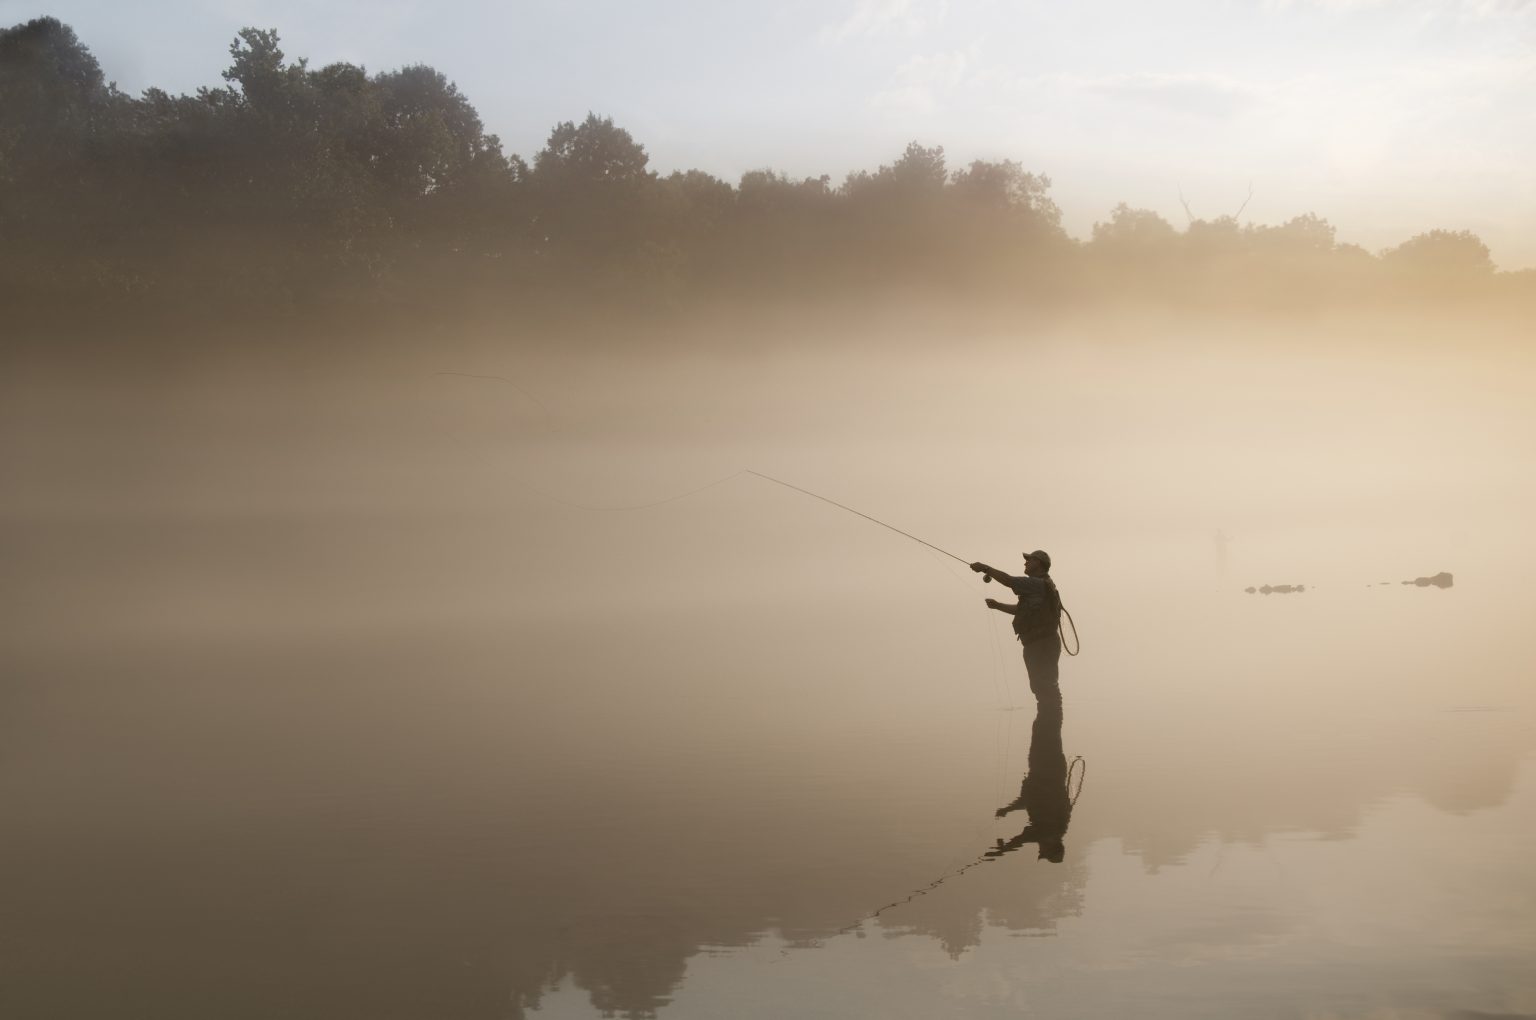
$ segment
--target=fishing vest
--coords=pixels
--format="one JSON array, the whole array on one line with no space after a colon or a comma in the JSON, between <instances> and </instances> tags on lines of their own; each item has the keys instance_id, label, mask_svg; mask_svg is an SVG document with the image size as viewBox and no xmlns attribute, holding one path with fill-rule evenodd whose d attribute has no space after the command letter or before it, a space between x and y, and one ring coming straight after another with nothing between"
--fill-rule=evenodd
<instances>
[{"instance_id":1,"label":"fishing vest","mask_svg":"<svg viewBox=\"0 0 1536 1020\"><path fill-rule=\"evenodd\" d=\"M1019 597L1018 609L1014 616L1014 630L1021 643L1027 644L1056 635L1060 625L1062 610L1061 598L1053 580L1047 576L1042 578L1026 578L1016 591Z\"/></svg>"}]
</instances>

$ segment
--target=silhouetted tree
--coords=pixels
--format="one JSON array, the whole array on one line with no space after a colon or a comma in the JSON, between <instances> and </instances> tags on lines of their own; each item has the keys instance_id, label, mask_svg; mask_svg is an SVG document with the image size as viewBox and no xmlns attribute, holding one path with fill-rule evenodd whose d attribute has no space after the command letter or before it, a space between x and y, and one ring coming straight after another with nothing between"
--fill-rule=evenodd
<instances>
[{"instance_id":1,"label":"silhouetted tree","mask_svg":"<svg viewBox=\"0 0 1536 1020\"><path fill-rule=\"evenodd\" d=\"M563 122L555 126L544 148L536 155L530 178L537 205L534 227L535 245L543 252L566 259L584 259L611 266L632 256L641 241L640 199L645 185L651 181L646 150L610 119L590 113L582 123Z\"/></svg>"},{"instance_id":2,"label":"silhouetted tree","mask_svg":"<svg viewBox=\"0 0 1536 1020\"><path fill-rule=\"evenodd\" d=\"M644 146L605 116L557 123L530 166L487 133L474 107L445 74L420 63L371 75L361 66L340 62L317 69L285 56L275 29L242 28L230 46L224 84L177 96L152 87L135 99L117 91L71 28L46 16L0 32L0 280L6 293L146 294L225 306L234 298L258 305L353 286L365 293L440 292L443 285L495 289L561 282L615 282L681 297L696 287L806 292L860 286L956 286L993 293L1067 292L1059 285L1077 277L1111 293L1127 289L1199 299L1435 292L1489 293L1494 270L1486 244L1468 231L1431 230L1375 257L1337 240L1332 224L1310 213L1275 226L1244 225L1231 216L1192 221L1182 233L1154 213L1120 204L1082 246L1065 235L1049 179L1010 160L977 160L951 174L943 147L912 142L889 164L848 174L839 188L826 175L794 179L768 169L745 173L735 186L700 170L653 174ZM1499 287L1528 286L1528 279L1502 274Z\"/></svg>"},{"instance_id":3,"label":"silhouetted tree","mask_svg":"<svg viewBox=\"0 0 1536 1020\"><path fill-rule=\"evenodd\" d=\"M943 205L948 175L943 147L924 147L914 140L894 162L880 166L875 172L859 171L847 175L839 194L846 211L847 240L861 255L846 262L846 266L855 275L875 282L893 275L926 279L948 262Z\"/></svg>"},{"instance_id":4,"label":"silhouetted tree","mask_svg":"<svg viewBox=\"0 0 1536 1020\"><path fill-rule=\"evenodd\" d=\"M993 213L1023 215L1042 226L1052 230L1059 229L1061 213L1056 203L1049 196L1050 180L1047 176L1028 173L1016 161L991 162L976 159L966 169L955 172L951 181L956 195L966 203Z\"/></svg>"},{"instance_id":5,"label":"silhouetted tree","mask_svg":"<svg viewBox=\"0 0 1536 1020\"><path fill-rule=\"evenodd\" d=\"M374 129L375 172L393 201L407 204L454 186L489 148L478 115L458 90L441 72L425 65L414 65L374 77L379 116Z\"/></svg>"},{"instance_id":6,"label":"silhouetted tree","mask_svg":"<svg viewBox=\"0 0 1536 1020\"><path fill-rule=\"evenodd\" d=\"M918 208L935 202L941 195L948 179L943 146L927 148L915 141L908 144L902 155L892 163L880 166L875 172L859 171L848 174L842 188L842 195L856 207L864 210L875 219L889 222L903 212L910 214Z\"/></svg>"},{"instance_id":7,"label":"silhouetted tree","mask_svg":"<svg viewBox=\"0 0 1536 1020\"><path fill-rule=\"evenodd\" d=\"M102 173L111 171L111 152L99 140L126 98L105 82L100 67L71 29L48 16L0 32L0 235L6 239L0 262L13 287L65 285L79 271L93 284L101 283L100 262L89 258L111 207L100 187Z\"/></svg>"},{"instance_id":8,"label":"silhouetted tree","mask_svg":"<svg viewBox=\"0 0 1536 1020\"><path fill-rule=\"evenodd\" d=\"M295 107L294 99L306 85L306 62L302 60L295 64L285 64L276 29L243 28L229 49L232 60L231 66L221 73L224 80L238 86L243 106L251 112L279 121L300 113Z\"/></svg>"},{"instance_id":9,"label":"silhouetted tree","mask_svg":"<svg viewBox=\"0 0 1536 1020\"><path fill-rule=\"evenodd\" d=\"M652 257L665 261L670 287L680 287L686 277L699 274L717 276L725 256L724 239L736 207L736 190L728 183L699 170L678 171L665 178L656 180L650 189L649 206L653 222Z\"/></svg>"},{"instance_id":10,"label":"silhouetted tree","mask_svg":"<svg viewBox=\"0 0 1536 1020\"><path fill-rule=\"evenodd\" d=\"M1219 260L1230 260L1241 257L1248 252L1247 236L1235 217L1224 215L1212 220L1197 219L1190 223L1184 235L1184 246L1189 256L1198 263L1209 263Z\"/></svg>"},{"instance_id":11,"label":"silhouetted tree","mask_svg":"<svg viewBox=\"0 0 1536 1020\"><path fill-rule=\"evenodd\" d=\"M1175 279L1184 256L1183 238L1172 225L1155 212L1120 203L1112 211L1108 222L1095 222L1086 250L1090 268L1100 276L1099 286L1113 291L1165 293Z\"/></svg>"},{"instance_id":12,"label":"silhouetted tree","mask_svg":"<svg viewBox=\"0 0 1536 1020\"><path fill-rule=\"evenodd\" d=\"M1248 231L1255 243L1255 249L1279 255L1293 256L1319 256L1331 253L1335 243L1335 228L1325 220L1310 212L1278 226L1249 226Z\"/></svg>"},{"instance_id":13,"label":"silhouetted tree","mask_svg":"<svg viewBox=\"0 0 1536 1020\"><path fill-rule=\"evenodd\" d=\"M615 126L611 118L602 118L592 113L579 125L569 121L558 124L552 131L544 149L537 154L534 169L540 179L593 187L635 187L650 176L647 170L648 158L643 147L634 141L628 131Z\"/></svg>"},{"instance_id":14,"label":"silhouetted tree","mask_svg":"<svg viewBox=\"0 0 1536 1020\"><path fill-rule=\"evenodd\" d=\"M1434 278L1447 282L1466 282L1491 275L1494 267L1487 246L1472 232L1437 229L1417 235L1397 247L1382 253L1382 261L1390 269L1420 277Z\"/></svg>"},{"instance_id":15,"label":"silhouetted tree","mask_svg":"<svg viewBox=\"0 0 1536 1020\"><path fill-rule=\"evenodd\" d=\"M948 179L943 146L924 147L914 140L906 148L901 156L891 164L882 166L873 177L874 184L886 186L895 193L908 199L919 196L935 196L941 192Z\"/></svg>"},{"instance_id":16,"label":"silhouetted tree","mask_svg":"<svg viewBox=\"0 0 1536 1020\"><path fill-rule=\"evenodd\" d=\"M1122 202L1112 210L1108 223L1094 223L1090 244L1097 250L1114 257L1142 257L1163 258L1176 242L1178 235L1174 227L1156 213L1149 210L1135 209Z\"/></svg>"},{"instance_id":17,"label":"silhouetted tree","mask_svg":"<svg viewBox=\"0 0 1536 1020\"><path fill-rule=\"evenodd\" d=\"M0 183L15 183L30 173L63 170L111 111L116 91L107 85L97 61L79 41L73 30L51 17L43 17L0 32L0 170Z\"/></svg>"},{"instance_id":18,"label":"silhouetted tree","mask_svg":"<svg viewBox=\"0 0 1536 1020\"><path fill-rule=\"evenodd\" d=\"M744 173L739 184L739 206L744 216L771 217L806 215L825 215L837 198L827 175L795 181L780 172L764 169Z\"/></svg>"},{"instance_id":19,"label":"silhouetted tree","mask_svg":"<svg viewBox=\"0 0 1536 1020\"><path fill-rule=\"evenodd\" d=\"M842 197L832 186L827 175L796 180L774 170L762 169L743 173L738 185L735 212L724 245L740 282L774 288L799 287L843 273L846 254L838 245L838 238L843 236Z\"/></svg>"},{"instance_id":20,"label":"silhouetted tree","mask_svg":"<svg viewBox=\"0 0 1536 1020\"><path fill-rule=\"evenodd\" d=\"M369 135L369 165L382 192L385 209L402 242L431 258L449 253L483 255L518 251L528 211L519 200L527 169L520 160L513 164L502 154L499 139L486 133L475 109L444 74L426 65L413 65L373 77L372 85L378 110Z\"/></svg>"}]
</instances>

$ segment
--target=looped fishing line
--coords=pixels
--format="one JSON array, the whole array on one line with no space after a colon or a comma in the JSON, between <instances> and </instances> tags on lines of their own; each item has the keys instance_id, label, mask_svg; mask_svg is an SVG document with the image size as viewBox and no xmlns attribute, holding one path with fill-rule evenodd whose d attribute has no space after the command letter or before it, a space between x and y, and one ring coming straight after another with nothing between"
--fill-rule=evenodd
<instances>
[{"instance_id":1,"label":"looped fishing line","mask_svg":"<svg viewBox=\"0 0 1536 1020\"><path fill-rule=\"evenodd\" d=\"M1082 785L1086 774L1086 763L1083 756L1079 755L1074 757L1068 768L1066 779L1066 787L1069 797L1070 805L1074 808L1082 789ZM1075 769L1078 775L1076 792L1072 792L1072 775Z\"/></svg>"},{"instance_id":2,"label":"looped fishing line","mask_svg":"<svg viewBox=\"0 0 1536 1020\"><path fill-rule=\"evenodd\" d=\"M1066 642L1064 629L1058 623L1058 634L1062 642L1063 649L1070 656L1074 656L1078 655L1081 649L1080 640L1075 626L1075 622L1068 611L1062 606L1062 612L1073 631L1073 640L1077 645L1077 649L1073 650L1066 647Z\"/></svg>"}]
</instances>

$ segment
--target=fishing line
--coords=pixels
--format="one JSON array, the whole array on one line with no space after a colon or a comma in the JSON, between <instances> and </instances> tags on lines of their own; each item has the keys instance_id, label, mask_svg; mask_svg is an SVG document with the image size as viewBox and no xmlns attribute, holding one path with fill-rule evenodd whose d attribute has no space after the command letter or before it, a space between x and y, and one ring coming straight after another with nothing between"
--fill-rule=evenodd
<instances>
[{"instance_id":1,"label":"fishing line","mask_svg":"<svg viewBox=\"0 0 1536 1020\"><path fill-rule=\"evenodd\" d=\"M1063 628L1058 623L1058 634L1061 639L1063 645L1063 649L1070 656L1077 656L1081 650L1080 639L1073 620L1070 614L1063 605L1062 612L1073 631L1073 641L1078 646L1076 650L1066 648L1065 633Z\"/></svg>"}]
</instances>

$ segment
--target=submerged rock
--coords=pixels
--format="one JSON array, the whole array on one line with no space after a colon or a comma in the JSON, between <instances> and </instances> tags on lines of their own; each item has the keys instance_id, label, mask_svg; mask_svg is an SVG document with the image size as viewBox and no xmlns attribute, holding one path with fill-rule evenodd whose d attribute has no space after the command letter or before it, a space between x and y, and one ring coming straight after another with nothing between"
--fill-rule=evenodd
<instances>
[{"instance_id":1,"label":"submerged rock","mask_svg":"<svg viewBox=\"0 0 1536 1020\"><path fill-rule=\"evenodd\" d=\"M1404 581L1400 584L1422 587L1434 586L1443 589L1447 589L1453 586L1453 575L1449 572L1441 572L1431 576L1422 576L1409 581Z\"/></svg>"},{"instance_id":2,"label":"submerged rock","mask_svg":"<svg viewBox=\"0 0 1536 1020\"><path fill-rule=\"evenodd\" d=\"M1398 581L1399 585L1425 587L1432 586L1445 589L1453 586L1453 575L1449 572L1441 572L1431 576L1423 576L1410 580ZM1284 584L1276 585L1266 584L1259 587L1249 586L1243 590L1250 594L1273 594L1301 593L1306 591L1306 584ZM1372 585L1367 583L1366 587L1390 585L1394 582L1382 581Z\"/></svg>"}]
</instances>

